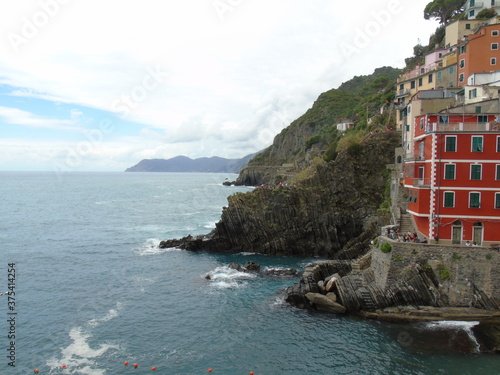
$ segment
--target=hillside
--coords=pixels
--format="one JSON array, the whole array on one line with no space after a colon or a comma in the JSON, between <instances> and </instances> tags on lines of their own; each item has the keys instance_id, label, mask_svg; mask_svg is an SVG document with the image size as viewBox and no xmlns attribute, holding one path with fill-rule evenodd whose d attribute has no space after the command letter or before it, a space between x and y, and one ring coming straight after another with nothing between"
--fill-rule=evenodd
<instances>
[{"instance_id":1,"label":"hillside","mask_svg":"<svg viewBox=\"0 0 500 375\"><path fill-rule=\"evenodd\" d=\"M385 128L392 124L389 117L380 115L380 108L386 105L386 110L390 111L391 107L385 103L392 101L394 93L393 87L400 70L389 67L383 67L375 70L373 74L365 76L356 76L335 89L322 93L306 113L294 121L279 134L275 138L272 145L252 159L242 171L238 180L237 184L248 185L273 184L284 181L290 181L289 177L311 165L317 156L325 157L329 160L333 159L337 152L347 145L339 141L345 136L336 130L336 123L347 121L356 124L356 128L347 134L363 133L360 137L377 128ZM289 167L280 169L285 164ZM369 125L367 118L372 119Z\"/></svg>"}]
</instances>

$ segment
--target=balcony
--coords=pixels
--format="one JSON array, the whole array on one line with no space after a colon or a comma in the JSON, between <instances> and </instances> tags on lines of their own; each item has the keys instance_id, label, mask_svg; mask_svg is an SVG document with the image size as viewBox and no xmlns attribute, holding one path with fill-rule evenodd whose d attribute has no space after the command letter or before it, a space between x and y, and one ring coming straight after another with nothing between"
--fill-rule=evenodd
<instances>
[{"instance_id":1,"label":"balcony","mask_svg":"<svg viewBox=\"0 0 500 375\"><path fill-rule=\"evenodd\" d=\"M467 10L472 9L479 9L484 7L484 2L475 2L474 5L471 5L469 2L469 8L468 6Z\"/></svg>"},{"instance_id":2,"label":"balcony","mask_svg":"<svg viewBox=\"0 0 500 375\"><path fill-rule=\"evenodd\" d=\"M398 90L396 94L396 97L400 97L407 96L409 95L411 90L409 89L404 89L402 90Z\"/></svg>"},{"instance_id":3,"label":"balcony","mask_svg":"<svg viewBox=\"0 0 500 375\"><path fill-rule=\"evenodd\" d=\"M418 187L430 187L431 181L431 179L429 178L415 178L413 181L413 186Z\"/></svg>"},{"instance_id":4,"label":"balcony","mask_svg":"<svg viewBox=\"0 0 500 375\"><path fill-rule=\"evenodd\" d=\"M426 126L426 133L436 133L443 132L441 133L454 132L500 132L500 123L431 123Z\"/></svg>"}]
</instances>

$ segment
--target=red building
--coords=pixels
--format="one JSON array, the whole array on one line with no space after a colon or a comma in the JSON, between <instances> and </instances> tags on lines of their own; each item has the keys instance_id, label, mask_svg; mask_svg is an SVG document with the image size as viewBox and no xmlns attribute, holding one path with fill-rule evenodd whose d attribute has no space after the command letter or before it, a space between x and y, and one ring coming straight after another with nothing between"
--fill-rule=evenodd
<instances>
[{"instance_id":1,"label":"red building","mask_svg":"<svg viewBox=\"0 0 500 375\"><path fill-rule=\"evenodd\" d=\"M500 242L500 125L497 121L500 117L500 113L474 114L439 113L422 115L415 118L413 138L409 145L414 151L413 156L405 161L404 172L404 184L408 191L408 211L413 217L416 226L421 235L431 238L438 237L441 244L464 244L467 240L483 246Z\"/></svg>"}]
</instances>

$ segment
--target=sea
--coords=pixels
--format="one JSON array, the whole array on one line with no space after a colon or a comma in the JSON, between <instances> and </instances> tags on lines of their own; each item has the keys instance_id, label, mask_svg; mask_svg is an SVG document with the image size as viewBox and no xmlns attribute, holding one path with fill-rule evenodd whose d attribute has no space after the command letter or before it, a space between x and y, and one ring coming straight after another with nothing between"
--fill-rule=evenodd
<instances>
[{"instance_id":1,"label":"sea","mask_svg":"<svg viewBox=\"0 0 500 375\"><path fill-rule=\"evenodd\" d=\"M303 268L314 259L264 256L247 252L232 254L197 252L158 248L160 240L207 233L215 227L230 194L251 191L249 187L226 187L221 182L237 178L231 174L132 173L48 172L0 172L0 292L11 292L0 297L0 375L21 374L75 374L90 375L141 374L288 375L325 374L500 374L500 355L478 354L478 344L470 329L478 322L443 322L408 324L392 324L295 308L284 302L284 289L299 279L295 277L275 277L239 272L227 267L230 262L258 261L263 269Z\"/></svg>"}]
</instances>

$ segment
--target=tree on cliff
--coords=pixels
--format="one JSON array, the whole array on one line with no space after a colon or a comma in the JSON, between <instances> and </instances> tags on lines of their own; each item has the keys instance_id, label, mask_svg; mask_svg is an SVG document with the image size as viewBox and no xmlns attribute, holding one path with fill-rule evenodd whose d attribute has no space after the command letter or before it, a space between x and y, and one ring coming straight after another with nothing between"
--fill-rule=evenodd
<instances>
[{"instance_id":1,"label":"tree on cliff","mask_svg":"<svg viewBox=\"0 0 500 375\"><path fill-rule=\"evenodd\" d=\"M466 1L462 0L435 0L429 3L428 3L424 10L424 17L427 21L432 18L439 20L440 24L445 24L454 16L458 14L463 12Z\"/></svg>"}]
</instances>

